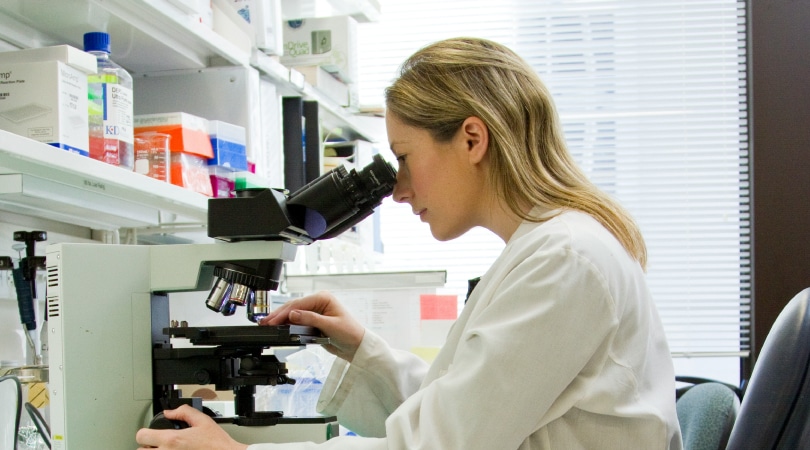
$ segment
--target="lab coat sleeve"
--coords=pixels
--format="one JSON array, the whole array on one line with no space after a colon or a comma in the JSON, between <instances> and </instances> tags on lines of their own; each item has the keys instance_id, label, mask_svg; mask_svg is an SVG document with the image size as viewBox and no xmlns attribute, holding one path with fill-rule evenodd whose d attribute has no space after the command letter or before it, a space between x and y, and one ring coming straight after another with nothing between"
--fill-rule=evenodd
<instances>
[{"instance_id":1,"label":"lab coat sleeve","mask_svg":"<svg viewBox=\"0 0 810 450\"><path fill-rule=\"evenodd\" d=\"M470 320L458 345L452 365L438 378L408 398L385 421L386 438L370 439L347 437L325 442L315 449L383 449L395 450L495 448L519 448L526 438L569 410L576 402L577 389L567 389L570 385L583 382L581 371L615 331L616 313L604 279L588 260L567 249L557 249L553 255L542 252L531 253L504 277L483 313ZM252 447L248 450L305 449L310 447ZM376 388L368 388L368 394L377 393Z\"/></svg>"},{"instance_id":2,"label":"lab coat sleeve","mask_svg":"<svg viewBox=\"0 0 810 450\"><path fill-rule=\"evenodd\" d=\"M427 363L410 352L390 348L384 340L370 330L367 330L351 364L341 359L336 360L324 385L318 404L318 411L323 414L337 416L341 424L362 436L381 437L385 436L385 420L407 398L418 390L428 369Z\"/></svg>"},{"instance_id":3,"label":"lab coat sleeve","mask_svg":"<svg viewBox=\"0 0 810 450\"><path fill-rule=\"evenodd\" d=\"M385 432L385 420L404 400L418 389L427 370L427 364L411 353L390 348L384 340L368 329L351 364L337 358L324 385L318 407L319 412L325 415L338 415L341 424L365 437L345 436L334 438L322 444L306 443L272 444L258 444L249 446L248 450L300 450L321 449L383 450L388 448Z\"/></svg>"},{"instance_id":4,"label":"lab coat sleeve","mask_svg":"<svg viewBox=\"0 0 810 450\"><path fill-rule=\"evenodd\" d=\"M563 394L582 392L568 387L577 383L583 369L614 332L617 321L613 303L604 279L588 260L569 249L556 249L552 255L541 252L530 253L510 271L498 285L485 311L470 320L460 340L452 364L443 375L411 397L389 417L386 426L389 449L423 449L518 448L528 436L567 412L578 401Z\"/></svg>"}]
</instances>

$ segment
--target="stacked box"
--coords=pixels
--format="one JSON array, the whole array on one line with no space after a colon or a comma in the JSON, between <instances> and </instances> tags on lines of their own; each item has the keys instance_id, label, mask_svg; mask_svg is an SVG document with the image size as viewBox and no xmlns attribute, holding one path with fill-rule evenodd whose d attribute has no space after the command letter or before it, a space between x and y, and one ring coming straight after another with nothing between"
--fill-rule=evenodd
<instances>
[{"instance_id":1,"label":"stacked box","mask_svg":"<svg viewBox=\"0 0 810 450\"><path fill-rule=\"evenodd\" d=\"M87 74L96 73L97 65L95 56L70 46L57 46L4 52L0 52L0 128L7 131L72 152L87 156L89 147Z\"/></svg>"},{"instance_id":2,"label":"stacked box","mask_svg":"<svg viewBox=\"0 0 810 450\"><path fill-rule=\"evenodd\" d=\"M220 121L209 121L209 133L213 151L213 157L208 160L208 169L214 197L232 197L234 193L236 172L247 170L248 166L246 154L246 131L244 127Z\"/></svg>"}]
</instances>

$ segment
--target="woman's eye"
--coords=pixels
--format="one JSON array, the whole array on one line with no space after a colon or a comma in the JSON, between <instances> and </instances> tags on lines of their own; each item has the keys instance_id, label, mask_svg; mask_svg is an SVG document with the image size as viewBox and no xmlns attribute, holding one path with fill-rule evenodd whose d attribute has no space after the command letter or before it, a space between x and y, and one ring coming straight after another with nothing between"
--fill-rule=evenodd
<instances>
[{"instance_id":1,"label":"woman's eye","mask_svg":"<svg viewBox=\"0 0 810 450\"><path fill-rule=\"evenodd\" d=\"M405 162L406 156L407 155L400 155L396 157L397 162L400 163L400 164Z\"/></svg>"}]
</instances>

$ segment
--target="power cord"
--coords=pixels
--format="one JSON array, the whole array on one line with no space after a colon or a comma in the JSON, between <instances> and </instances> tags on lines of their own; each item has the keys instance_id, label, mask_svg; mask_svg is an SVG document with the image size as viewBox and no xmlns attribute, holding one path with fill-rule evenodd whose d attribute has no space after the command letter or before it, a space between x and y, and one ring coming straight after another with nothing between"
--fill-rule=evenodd
<instances>
[{"instance_id":1,"label":"power cord","mask_svg":"<svg viewBox=\"0 0 810 450\"><path fill-rule=\"evenodd\" d=\"M50 434L50 428L38 409L30 402L26 402L24 406L36 428L36 429L43 441L49 449L51 449Z\"/></svg>"}]
</instances>

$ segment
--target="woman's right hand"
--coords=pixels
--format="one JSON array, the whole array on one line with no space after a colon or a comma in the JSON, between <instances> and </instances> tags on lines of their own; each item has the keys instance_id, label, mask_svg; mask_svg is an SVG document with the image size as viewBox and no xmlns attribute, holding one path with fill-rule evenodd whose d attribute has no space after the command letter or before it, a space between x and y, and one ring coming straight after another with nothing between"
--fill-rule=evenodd
<instances>
[{"instance_id":1,"label":"woman's right hand","mask_svg":"<svg viewBox=\"0 0 810 450\"><path fill-rule=\"evenodd\" d=\"M323 345L324 349L346 361L351 362L364 336L365 329L339 302L331 293L324 291L289 301L272 312L260 321L260 325L273 325L290 324L316 327L330 340L330 344Z\"/></svg>"}]
</instances>

